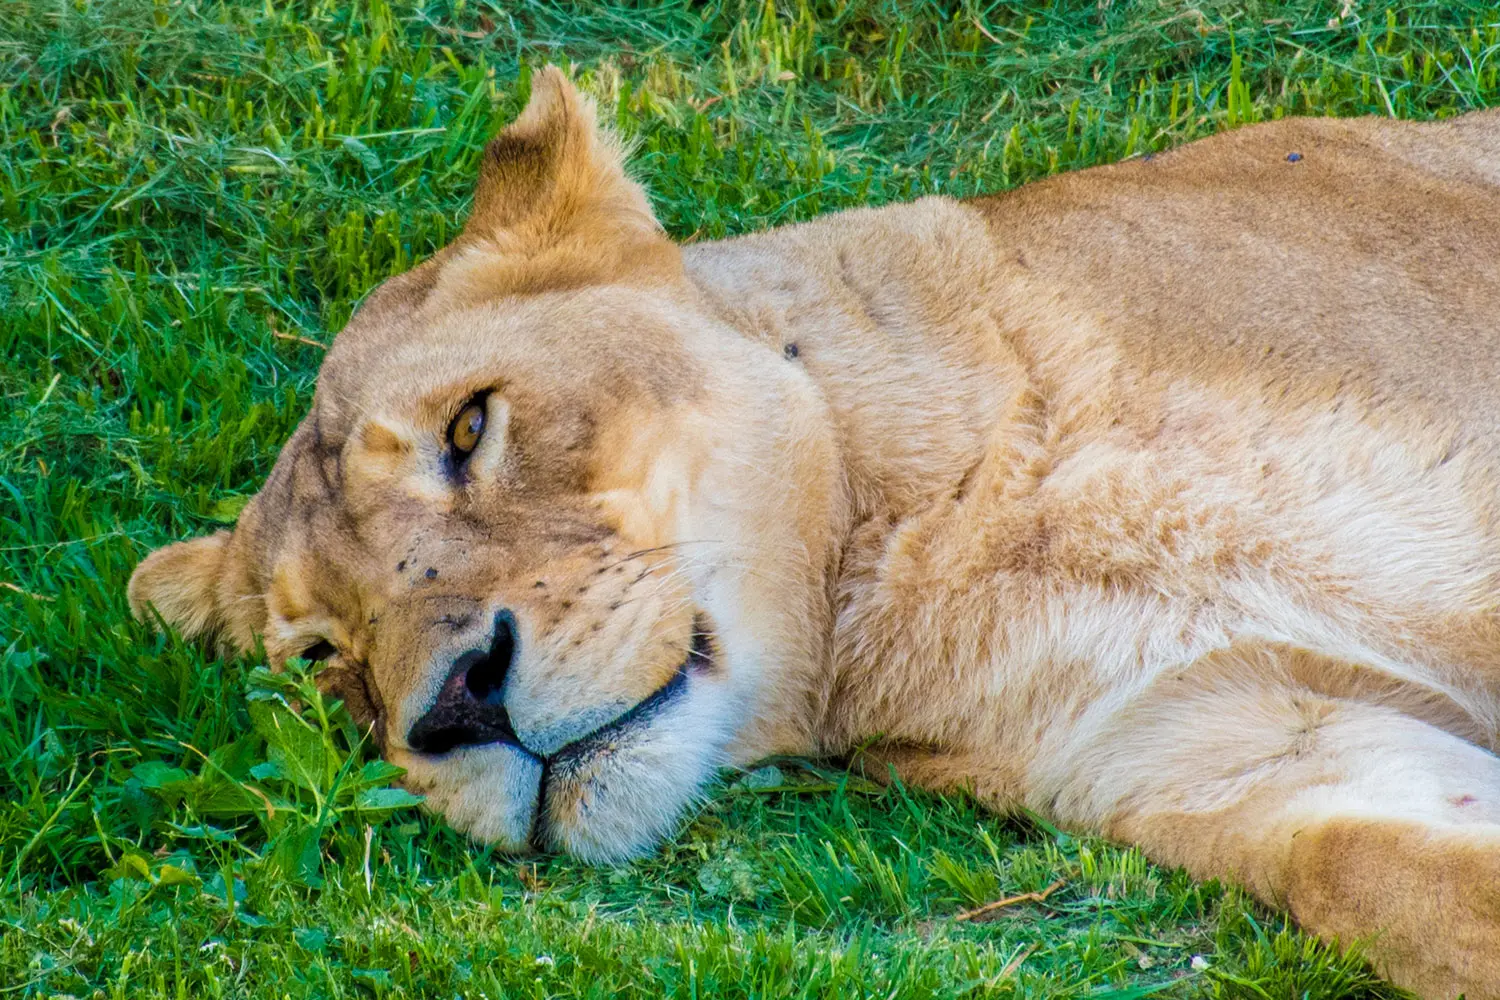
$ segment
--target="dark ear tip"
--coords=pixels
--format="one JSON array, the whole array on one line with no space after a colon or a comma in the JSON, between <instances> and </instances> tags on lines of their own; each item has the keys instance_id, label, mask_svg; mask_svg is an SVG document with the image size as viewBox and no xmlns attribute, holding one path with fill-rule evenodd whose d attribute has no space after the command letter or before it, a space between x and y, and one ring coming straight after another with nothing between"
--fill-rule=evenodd
<instances>
[{"instance_id":1,"label":"dark ear tip","mask_svg":"<svg viewBox=\"0 0 1500 1000\"><path fill-rule=\"evenodd\" d=\"M539 93L551 97L561 96L564 92L573 90L572 81L564 70L555 64L548 63L533 74L531 84L533 101Z\"/></svg>"},{"instance_id":2,"label":"dark ear tip","mask_svg":"<svg viewBox=\"0 0 1500 1000\"><path fill-rule=\"evenodd\" d=\"M577 116L581 107L582 99L574 84L559 67L549 64L532 75L530 95L526 106L514 122L500 134L502 139L506 134L527 135L538 132L547 133L555 123Z\"/></svg>"},{"instance_id":3,"label":"dark ear tip","mask_svg":"<svg viewBox=\"0 0 1500 1000\"><path fill-rule=\"evenodd\" d=\"M489 248L488 264L474 257L447 275L474 275L470 294L489 296L506 287L516 290L557 286L565 274L572 283L583 273L616 282L625 276L679 277L681 258L662 234L643 191L625 173L623 146L608 128L600 128L595 102L554 65L533 72L528 103L519 116L488 143L481 157L472 207L461 238L467 245ZM642 253L646 247L663 252Z\"/></svg>"},{"instance_id":4,"label":"dark ear tip","mask_svg":"<svg viewBox=\"0 0 1500 1000\"><path fill-rule=\"evenodd\" d=\"M492 218L490 210L518 200L530 206L550 182L560 158L570 154L566 150L587 150L595 126L590 106L560 68L549 65L532 74L530 99L519 116L487 143L481 163L479 189L476 194L476 214L486 218L492 227L513 221L509 212Z\"/></svg>"},{"instance_id":5,"label":"dark ear tip","mask_svg":"<svg viewBox=\"0 0 1500 1000\"><path fill-rule=\"evenodd\" d=\"M486 145L481 170L494 170L516 162L543 158L552 145L535 130L519 131L512 125L490 140Z\"/></svg>"}]
</instances>

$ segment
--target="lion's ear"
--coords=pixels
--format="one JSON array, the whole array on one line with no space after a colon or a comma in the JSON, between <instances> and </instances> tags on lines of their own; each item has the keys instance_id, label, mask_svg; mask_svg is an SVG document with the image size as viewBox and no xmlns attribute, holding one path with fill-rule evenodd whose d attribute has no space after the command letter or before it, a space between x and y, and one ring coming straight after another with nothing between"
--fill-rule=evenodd
<instances>
[{"instance_id":1,"label":"lion's ear","mask_svg":"<svg viewBox=\"0 0 1500 1000\"><path fill-rule=\"evenodd\" d=\"M226 555L231 534L227 531L219 531L214 534L166 546L153 552L137 566L128 584L127 595L133 613L138 619L149 620L149 607L168 624L190 638L218 631L225 624L218 596L220 581L226 569Z\"/></svg>"},{"instance_id":2,"label":"lion's ear","mask_svg":"<svg viewBox=\"0 0 1500 1000\"><path fill-rule=\"evenodd\" d=\"M681 273L680 253L656 221L644 191L625 174L623 149L614 135L598 126L593 104L558 68L549 66L533 75L529 102L520 116L488 144L482 163L472 211L459 243L440 280L452 292L493 295L576 287L582 284L671 280Z\"/></svg>"}]
</instances>

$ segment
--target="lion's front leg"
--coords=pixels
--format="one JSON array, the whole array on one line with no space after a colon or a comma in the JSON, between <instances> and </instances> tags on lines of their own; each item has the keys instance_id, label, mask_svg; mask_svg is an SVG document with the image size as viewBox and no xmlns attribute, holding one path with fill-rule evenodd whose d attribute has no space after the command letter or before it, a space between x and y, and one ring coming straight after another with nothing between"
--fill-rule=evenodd
<instances>
[{"instance_id":1,"label":"lion's front leg","mask_svg":"<svg viewBox=\"0 0 1500 1000\"><path fill-rule=\"evenodd\" d=\"M1390 979L1427 997L1455 997L1465 993L1470 1000L1492 1000L1500 995L1500 827L1493 824L1452 826L1434 822L1338 815L1315 821L1292 834L1290 855L1285 867L1285 901L1299 922L1322 936L1348 940L1377 933L1369 949Z\"/></svg>"},{"instance_id":2,"label":"lion's front leg","mask_svg":"<svg viewBox=\"0 0 1500 1000\"><path fill-rule=\"evenodd\" d=\"M1372 800L1364 813L1353 800L1324 812L1298 804L1279 810L1268 802L1261 801L1214 815L1162 812L1133 817L1116 827L1115 834L1138 843L1159 860L1184 865L1198 875L1234 878L1247 884L1266 902L1287 909L1304 929L1328 940L1361 941L1383 976L1429 1000L1447 1000L1465 994L1469 1000L1500 999L1500 826L1492 823L1451 824L1435 816L1430 820L1400 818L1401 804L1387 803L1390 815Z\"/></svg>"},{"instance_id":3,"label":"lion's front leg","mask_svg":"<svg viewBox=\"0 0 1500 1000\"><path fill-rule=\"evenodd\" d=\"M1198 876L1237 879L1272 905L1286 907L1304 928L1327 939L1362 940L1383 975L1427 998L1500 999L1500 757L1389 707L1318 694L1289 680L1279 650L1256 648L1222 653L1165 681L1079 739L1065 761L1038 762L1040 784L1058 818L1140 844L1157 861L1184 866Z\"/></svg>"}]
</instances>

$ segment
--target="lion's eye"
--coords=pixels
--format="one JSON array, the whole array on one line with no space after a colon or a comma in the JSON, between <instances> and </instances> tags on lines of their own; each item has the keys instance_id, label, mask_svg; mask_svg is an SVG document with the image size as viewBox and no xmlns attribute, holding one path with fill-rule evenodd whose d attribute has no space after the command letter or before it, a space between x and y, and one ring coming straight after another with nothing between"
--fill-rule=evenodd
<instances>
[{"instance_id":1,"label":"lion's eye","mask_svg":"<svg viewBox=\"0 0 1500 1000\"><path fill-rule=\"evenodd\" d=\"M486 412L482 402L470 402L457 416L449 428L449 442L456 454L466 456L476 447L484 431Z\"/></svg>"},{"instance_id":2,"label":"lion's eye","mask_svg":"<svg viewBox=\"0 0 1500 1000\"><path fill-rule=\"evenodd\" d=\"M302 651L298 656L306 661L320 662L332 657L338 651L328 640L320 640Z\"/></svg>"}]
</instances>

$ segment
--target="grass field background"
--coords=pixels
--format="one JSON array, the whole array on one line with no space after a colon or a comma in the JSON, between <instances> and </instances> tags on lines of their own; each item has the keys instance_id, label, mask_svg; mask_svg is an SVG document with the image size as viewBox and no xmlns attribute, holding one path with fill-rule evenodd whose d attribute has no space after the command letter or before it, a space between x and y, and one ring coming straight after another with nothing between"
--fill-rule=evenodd
<instances>
[{"instance_id":1,"label":"grass field background","mask_svg":"<svg viewBox=\"0 0 1500 1000\"><path fill-rule=\"evenodd\" d=\"M1236 891L1149 866L1137 853L975 807L790 761L735 776L659 855L624 868L595 870L560 858L520 864L467 842L412 807L335 707L318 700L298 673L279 677L132 623L123 596L130 568L154 545L230 524L307 407L324 344L371 285L433 252L457 231L484 140L520 108L532 65L566 63L637 148L633 163L670 232L689 241L754 230L853 205L1005 188L1054 172L1141 154L1250 121L1303 114L1439 116L1500 102L1500 8L1450 0L1399 5L1209 0L1199 3L736 2L548 5L494 0L7 0L0 4L0 823L0 997L1065 997L1222 996L1271 999L1383 994L1359 961L1318 946ZM1017 903L989 922L954 920L959 910L1062 882L1045 900Z\"/></svg>"}]
</instances>

